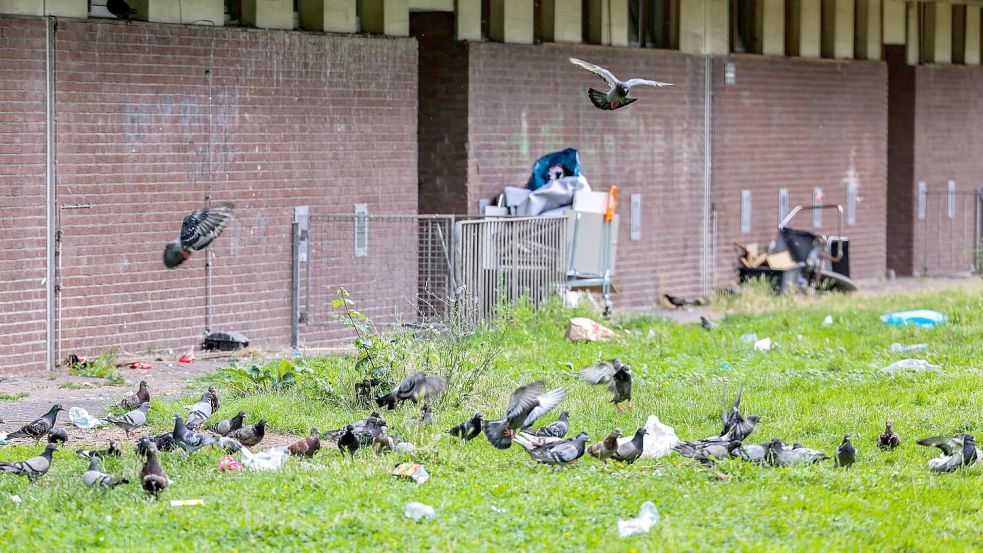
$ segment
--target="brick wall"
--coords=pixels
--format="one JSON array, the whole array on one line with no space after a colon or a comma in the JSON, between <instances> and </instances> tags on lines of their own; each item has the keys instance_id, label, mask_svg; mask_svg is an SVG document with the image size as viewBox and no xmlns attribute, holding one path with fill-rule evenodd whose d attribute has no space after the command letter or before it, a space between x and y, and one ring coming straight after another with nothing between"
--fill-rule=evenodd
<instances>
[{"instance_id":1,"label":"brick wall","mask_svg":"<svg viewBox=\"0 0 983 553\"><path fill-rule=\"evenodd\" d=\"M46 265L45 200L46 195L45 162L45 29L43 20L0 18L0 156L0 312L0 373L43 365L45 357L45 285Z\"/></svg>"},{"instance_id":2,"label":"brick wall","mask_svg":"<svg viewBox=\"0 0 983 553\"><path fill-rule=\"evenodd\" d=\"M887 71L884 63L813 61L754 56L735 56L716 62L714 81L714 179L719 249L719 284L726 283L733 276L736 258L732 242L757 242L764 247L775 237L778 220L778 188L789 188L789 208L799 204L811 205L813 187L822 187L826 202L846 205L848 181L854 180L859 187L855 226L847 226L844 216L844 234L850 238L851 275L855 277L881 277L885 268L886 159L887 143ZM750 233L741 233L741 190L751 189L752 215ZM813 231L811 213L801 213L790 226ZM834 212L825 212L821 232L828 234L836 233ZM735 85L726 85L724 77L726 60L735 64Z\"/></svg>"},{"instance_id":3,"label":"brick wall","mask_svg":"<svg viewBox=\"0 0 983 553\"><path fill-rule=\"evenodd\" d=\"M915 67L907 64L906 47L902 45L886 45L884 51L889 73L888 162L887 168L888 182L886 230L887 234L886 266L900 275L911 275L914 269L913 248L913 232L916 213L914 175L915 103Z\"/></svg>"},{"instance_id":4,"label":"brick wall","mask_svg":"<svg viewBox=\"0 0 983 553\"><path fill-rule=\"evenodd\" d=\"M370 212L417 213L416 86L417 51L415 41L232 29L217 29L91 21L61 21L57 37L58 191L60 205L91 204L91 209L62 211L61 351L93 354L113 345L134 352L157 346L185 348L199 342L206 323L205 255L196 255L177 270L164 270L161 261L163 243L176 237L183 215L206 201L236 201L238 219L214 246L211 329L241 330L258 345L279 346L289 342L290 226L295 205L310 205L313 213L351 213L353 203L368 203ZM351 287L356 300L363 291L415 291L416 271L388 275L376 285L338 248L324 254L315 269L326 284ZM39 61L43 53L43 26L36 23L26 54ZM45 84L39 68L17 84L39 94ZM38 285L33 262L19 294L29 296ZM43 193L43 154L30 177ZM391 247L410 249L412 235L388 240ZM28 125L24 131L43 132L43 125ZM12 111L6 97L1 112Z\"/></svg>"},{"instance_id":5,"label":"brick wall","mask_svg":"<svg viewBox=\"0 0 983 553\"><path fill-rule=\"evenodd\" d=\"M915 217L913 228L913 270L917 273L936 275L968 272L973 265L975 190L983 187L983 131L983 68L976 66L938 65L925 65L915 68L915 114L913 190L917 190L917 183L924 180L928 191L924 221L917 218L917 192L912 193ZM947 192L949 180L955 180L957 193L954 199L953 212L950 218Z\"/></svg>"}]
</instances>

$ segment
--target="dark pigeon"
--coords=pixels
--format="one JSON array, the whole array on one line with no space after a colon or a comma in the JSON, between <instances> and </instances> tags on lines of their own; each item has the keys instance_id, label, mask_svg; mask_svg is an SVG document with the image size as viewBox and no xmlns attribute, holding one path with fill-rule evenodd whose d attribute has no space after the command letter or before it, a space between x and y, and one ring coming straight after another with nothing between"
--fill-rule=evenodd
<instances>
[{"instance_id":1,"label":"dark pigeon","mask_svg":"<svg viewBox=\"0 0 983 553\"><path fill-rule=\"evenodd\" d=\"M140 474L141 483L144 490L156 497L169 485L170 481L159 462L157 455L158 451L156 446L152 441L147 445L146 454L146 460Z\"/></svg>"},{"instance_id":2,"label":"dark pigeon","mask_svg":"<svg viewBox=\"0 0 983 553\"><path fill-rule=\"evenodd\" d=\"M148 402L144 402L140 407L121 416L109 416L106 420L124 430L128 439L131 431L142 426L146 423L146 418L150 405Z\"/></svg>"},{"instance_id":3,"label":"dark pigeon","mask_svg":"<svg viewBox=\"0 0 983 553\"><path fill-rule=\"evenodd\" d=\"M756 424L760 419L757 415L751 415L744 417L740 411L740 404L742 397L742 389L738 391L729 412L727 410L727 393L725 384L723 395L723 402L722 415L723 429L719 435L703 439L701 442L708 443L726 443L734 441L742 442L754 431Z\"/></svg>"},{"instance_id":4,"label":"dark pigeon","mask_svg":"<svg viewBox=\"0 0 983 553\"><path fill-rule=\"evenodd\" d=\"M916 442L920 445L939 448L942 452L938 457L929 460L928 464L932 470L940 472L951 472L965 466L969 466L976 463L983 454L976 446L975 437L971 434L961 434L951 437L935 437L922 439Z\"/></svg>"},{"instance_id":5,"label":"dark pigeon","mask_svg":"<svg viewBox=\"0 0 983 553\"><path fill-rule=\"evenodd\" d=\"M430 376L423 372L415 372L406 377L389 393L376 399L377 405L381 407L385 406L390 410L394 409L401 403L407 400L417 403L422 400L436 397L446 392L447 388L447 380L438 376Z\"/></svg>"},{"instance_id":6,"label":"dark pigeon","mask_svg":"<svg viewBox=\"0 0 983 553\"><path fill-rule=\"evenodd\" d=\"M588 447L587 450L588 454L606 463L608 458L612 457L617 452L618 446L618 440L621 436L622 432L620 428L616 428L602 441Z\"/></svg>"},{"instance_id":7,"label":"dark pigeon","mask_svg":"<svg viewBox=\"0 0 983 553\"><path fill-rule=\"evenodd\" d=\"M151 437L144 437L138 440L136 450L138 454L145 457L150 443L154 444L158 452L165 452L174 450L178 447L174 437L173 432L166 432L159 435Z\"/></svg>"},{"instance_id":8,"label":"dark pigeon","mask_svg":"<svg viewBox=\"0 0 983 553\"><path fill-rule=\"evenodd\" d=\"M267 421L264 419L251 426L246 426L229 434L229 438L239 441L243 446L252 447L259 444L265 435L265 429Z\"/></svg>"},{"instance_id":9,"label":"dark pigeon","mask_svg":"<svg viewBox=\"0 0 983 553\"><path fill-rule=\"evenodd\" d=\"M643 451L644 439L644 435L648 433L644 427L639 427L631 440L618 446L613 456L614 460L625 462L632 465L641 455Z\"/></svg>"},{"instance_id":10,"label":"dark pigeon","mask_svg":"<svg viewBox=\"0 0 983 553\"><path fill-rule=\"evenodd\" d=\"M355 422L350 425L356 438L359 442L359 447L370 447L376 437L382 429L387 426L387 422L380 417L379 413L373 412L367 418ZM336 442L347 432L347 426L329 432L324 435L328 440Z\"/></svg>"},{"instance_id":11,"label":"dark pigeon","mask_svg":"<svg viewBox=\"0 0 983 553\"><path fill-rule=\"evenodd\" d=\"M39 455L20 462L0 462L0 472L6 472L21 476L26 476L30 482L34 482L38 478L48 472L52 459L53 452L57 449L57 445L52 443L48 443L43 453Z\"/></svg>"},{"instance_id":12,"label":"dark pigeon","mask_svg":"<svg viewBox=\"0 0 983 553\"><path fill-rule=\"evenodd\" d=\"M134 9L130 7L126 0L107 0L106 7L108 11L118 19L130 22L131 20L131 15L137 13Z\"/></svg>"},{"instance_id":13,"label":"dark pigeon","mask_svg":"<svg viewBox=\"0 0 983 553\"><path fill-rule=\"evenodd\" d=\"M224 203L220 205L203 208L192 212L184 218L181 231L179 237L166 245L164 253L164 263L167 268L175 268L186 260L193 252L204 249L221 234L225 227L233 218L234 205L230 203Z\"/></svg>"},{"instance_id":14,"label":"dark pigeon","mask_svg":"<svg viewBox=\"0 0 983 553\"><path fill-rule=\"evenodd\" d=\"M106 458L112 456L118 457L121 456L121 451L118 446L118 442L115 440L110 440L109 447L104 450L90 450L80 449L76 451L79 456L85 458Z\"/></svg>"},{"instance_id":15,"label":"dark pigeon","mask_svg":"<svg viewBox=\"0 0 983 553\"><path fill-rule=\"evenodd\" d=\"M210 426L206 429L221 436L227 436L231 433L242 428L245 415L245 411L240 411L238 414L230 419L223 420L216 424Z\"/></svg>"},{"instance_id":16,"label":"dark pigeon","mask_svg":"<svg viewBox=\"0 0 983 553\"><path fill-rule=\"evenodd\" d=\"M22 427L18 430L8 435L6 439L27 438L33 438L37 442L44 438L50 430L54 427L57 417L58 412L65 410L61 404L57 404L52 406L46 414Z\"/></svg>"},{"instance_id":17,"label":"dark pigeon","mask_svg":"<svg viewBox=\"0 0 983 553\"><path fill-rule=\"evenodd\" d=\"M360 441L355 435L352 424L346 427L345 432L338 440L338 446L341 451L348 454L353 457L355 453L360 447Z\"/></svg>"},{"instance_id":18,"label":"dark pigeon","mask_svg":"<svg viewBox=\"0 0 983 553\"><path fill-rule=\"evenodd\" d=\"M706 330L711 331L716 328L716 324L708 319L707 317L701 315L700 320L701 326Z\"/></svg>"},{"instance_id":19,"label":"dark pigeon","mask_svg":"<svg viewBox=\"0 0 983 553\"><path fill-rule=\"evenodd\" d=\"M632 87L641 86L664 87L672 84L637 78L621 81L608 70L596 65L574 58L570 58L571 63L580 66L605 81L610 88L606 93L588 87L588 96L591 102L596 108L604 110L615 110L635 102L638 99L627 97Z\"/></svg>"},{"instance_id":20,"label":"dark pigeon","mask_svg":"<svg viewBox=\"0 0 983 553\"><path fill-rule=\"evenodd\" d=\"M296 442L288 447L288 450L292 455L309 458L314 456L320 448L320 435L317 428L312 428L309 437Z\"/></svg>"},{"instance_id":21,"label":"dark pigeon","mask_svg":"<svg viewBox=\"0 0 983 553\"><path fill-rule=\"evenodd\" d=\"M118 477L111 477L107 474L99 471L99 457L89 457L90 461L89 467L83 474L83 482L86 486L104 489L111 489L119 485L130 483L126 478Z\"/></svg>"},{"instance_id":22,"label":"dark pigeon","mask_svg":"<svg viewBox=\"0 0 983 553\"><path fill-rule=\"evenodd\" d=\"M813 464L829 458L826 454L820 451L806 447L797 443L790 447L785 445L780 439L776 438L770 442L765 455L765 462L773 466L789 466L799 464Z\"/></svg>"},{"instance_id":23,"label":"dark pigeon","mask_svg":"<svg viewBox=\"0 0 983 553\"><path fill-rule=\"evenodd\" d=\"M568 415L567 411L562 411L557 421L545 426L539 428L526 430L526 433L537 437L553 437L562 438L567 434L569 426L568 421Z\"/></svg>"},{"instance_id":24,"label":"dark pigeon","mask_svg":"<svg viewBox=\"0 0 983 553\"><path fill-rule=\"evenodd\" d=\"M459 437L465 441L469 441L481 434L481 428L483 420L482 414L478 412L473 417L454 427L447 431L450 434Z\"/></svg>"},{"instance_id":25,"label":"dark pigeon","mask_svg":"<svg viewBox=\"0 0 983 553\"><path fill-rule=\"evenodd\" d=\"M631 401L632 383L632 375L630 367L617 359L582 369L579 373L580 378L592 384L607 384L609 390L613 395L612 401L619 412L623 411L619 403L627 402L629 409L634 408Z\"/></svg>"},{"instance_id":26,"label":"dark pigeon","mask_svg":"<svg viewBox=\"0 0 983 553\"><path fill-rule=\"evenodd\" d=\"M668 294L663 294L663 298L670 304L676 308L683 307L692 303L694 303L683 298L679 297Z\"/></svg>"},{"instance_id":27,"label":"dark pigeon","mask_svg":"<svg viewBox=\"0 0 983 553\"><path fill-rule=\"evenodd\" d=\"M728 459L742 444L738 441L731 441L729 442L714 442L710 443L696 442L681 442L673 446L673 450L683 456L695 459L705 464L712 464L714 461Z\"/></svg>"},{"instance_id":28,"label":"dark pigeon","mask_svg":"<svg viewBox=\"0 0 983 553\"><path fill-rule=\"evenodd\" d=\"M553 465L565 465L575 461L584 455L585 451L585 446L588 436L586 432L580 432L574 439L557 442L545 445L529 450L530 457L538 463Z\"/></svg>"},{"instance_id":29,"label":"dark pigeon","mask_svg":"<svg viewBox=\"0 0 983 553\"><path fill-rule=\"evenodd\" d=\"M219 439L210 435L195 432L187 428L179 413L174 415L175 422L174 429L172 433L175 444L185 451L188 455L206 446L219 443Z\"/></svg>"},{"instance_id":30,"label":"dark pigeon","mask_svg":"<svg viewBox=\"0 0 983 553\"><path fill-rule=\"evenodd\" d=\"M211 413L217 413L220 408L220 403L218 393L216 389L212 386L208 386L207 390L209 393L209 400L211 408Z\"/></svg>"},{"instance_id":31,"label":"dark pigeon","mask_svg":"<svg viewBox=\"0 0 983 553\"><path fill-rule=\"evenodd\" d=\"M54 443L58 444L65 443L68 439L68 435L67 431L63 428L52 428L48 433L48 437L47 441L50 443Z\"/></svg>"},{"instance_id":32,"label":"dark pigeon","mask_svg":"<svg viewBox=\"0 0 983 553\"><path fill-rule=\"evenodd\" d=\"M511 439L517 430L527 428L537 420L558 405L565 398L565 390L561 388L543 393L543 384L540 380L518 388L513 394L503 418L498 420L484 421L483 430L490 444L497 449L508 449L511 445Z\"/></svg>"},{"instance_id":33,"label":"dark pigeon","mask_svg":"<svg viewBox=\"0 0 983 553\"><path fill-rule=\"evenodd\" d=\"M842 443L837 449L835 455L835 461L837 466L848 467L855 463L857 455L856 450L850 439L851 435L845 433Z\"/></svg>"},{"instance_id":34,"label":"dark pigeon","mask_svg":"<svg viewBox=\"0 0 983 553\"><path fill-rule=\"evenodd\" d=\"M893 424L891 420L887 420L886 422L885 431L878 437L878 447L887 450L891 450L897 448L901 443L901 439L897 432L893 431Z\"/></svg>"},{"instance_id":35,"label":"dark pigeon","mask_svg":"<svg viewBox=\"0 0 983 553\"><path fill-rule=\"evenodd\" d=\"M151 401L151 399L146 380L141 380L137 391L133 394L125 398L118 403L117 406L124 409L131 410L139 407L142 403Z\"/></svg>"}]
</instances>

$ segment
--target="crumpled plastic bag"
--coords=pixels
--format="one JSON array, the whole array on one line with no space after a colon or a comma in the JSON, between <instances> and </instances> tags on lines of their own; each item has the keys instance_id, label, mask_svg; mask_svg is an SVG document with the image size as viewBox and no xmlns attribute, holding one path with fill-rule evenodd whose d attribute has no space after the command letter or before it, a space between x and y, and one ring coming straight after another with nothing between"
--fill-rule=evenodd
<instances>
[{"instance_id":1,"label":"crumpled plastic bag","mask_svg":"<svg viewBox=\"0 0 983 553\"><path fill-rule=\"evenodd\" d=\"M941 366L932 364L922 359L911 359L909 358L898 361L879 370L883 373L894 374L901 372L913 372L936 371L940 370Z\"/></svg>"},{"instance_id":2,"label":"crumpled plastic bag","mask_svg":"<svg viewBox=\"0 0 983 553\"><path fill-rule=\"evenodd\" d=\"M654 503L650 501L646 501L641 507L638 518L625 520L619 519L617 524L620 537L626 537L634 535L647 533L659 520L659 513Z\"/></svg>"},{"instance_id":3,"label":"crumpled plastic bag","mask_svg":"<svg viewBox=\"0 0 983 553\"><path fill-rule=\"evenodd\" d=\"M107 422L90 415L85 409L78 407L72 407L69 411L69 418L73 425L82 429L90 429L95 428L101 425L107 424Z\"/></svg>"},{"instance_id":4,"label":"crumpled plastic bag","mask_svg":"<svg viewBox=\"0 0 983 553\"><path fill-rule=\"evenodd\" d=\"M754 349L760 351L769 351L773 346L771 338L765 338L760 340L759 340L754 343Z\"/></svg>"},{"instance_id":5,"label":"crumpled plastic bag","mask_svg":"<svg viewBox=\"0 0 983 553\"><path fill-rule=\"evenodd\" d=\"M929 310L912 310L908 311L896 312L884 315L880 317L881 321L892 326L904 326L908 324L912 324L919 327L930 328L934 327L945 322L945 315L937 311Z\"/></svg>"},{"instance_id":6,"label":"crumpled plastic bag","mask_svg":"<svg viewBox=\"0 0 983 553\"><path fill-rule=\"evenodd\" d=\"M231 472L243 469L243 464L231 456L224 457L218 462L217 467L220 471Z\"/></svg>"},{"instance_id":7,"label":"crumpled plastic bag","mask_svg":"<svg viewBox=\"0 0 983 553\"><path fill-rule=\"evenodd\" d=\"M658 417L654 415L650 415L647 420L645 426L648 433L643 436L643 452L641 457L646 458L659 458L667 456L672 452L672 447L681 442L673 428L662 423ZM629 442L633 439L633 432L632 435L621 437L618 441L619 445Z\"/></svg>"},{"instance_id":8,"label":"crumpled plastic bag","mask_svg":"<svg viewBox=\"0 0 983 553\"><path fill-rule=\"evenodd\" d=\"M570 319L566 333L566 337L573 342L583 341L593 342L598 341L608 341L616 334L611 330L590 319L581 317L576 317Z\"/></svg>"},{"instance_id":9,"label":"crumpled plastic bag","mask_svg":"<svg viewBox=\"0 0 983 553\"><path fill-rule=\"evenodd\" d=\"M406 517L416 521L423 519L432 519L435 515L435 509L431 506L417 502L412 502L405 505L404 514Z\"/></svg>"},{"instance_id":10,"label":"crumpled plastic bag","mask_svg":"<svg viewBox=\"0 0 983 553\"><path fill-rule=\"evenodd\" d=\"M272 471L279 470L290 456L287 446L278 446L254 454L244 447L240 450L242 457L242 463L246 468L256 471Z\"/></svg>"}]
</instances>

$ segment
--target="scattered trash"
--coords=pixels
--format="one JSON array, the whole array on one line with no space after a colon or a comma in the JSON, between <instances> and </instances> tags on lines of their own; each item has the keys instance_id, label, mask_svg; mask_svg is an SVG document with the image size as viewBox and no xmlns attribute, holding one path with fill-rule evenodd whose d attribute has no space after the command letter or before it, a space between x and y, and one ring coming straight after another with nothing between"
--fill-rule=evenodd
<instances>
[{"instance_id":1,"label":"scattered trash","mask_svg":"<svg viewBox=\"0 0 983 553\"><path fill-rule=\"evenodd\" d=\"M14 504L18 506L22 503L22 498L21 500L20 496L15 494L16 495L11 495L10 499Z\"/></svg>"},{"instance_id":2,"label":"scattered trash","mask_svg":"<svg viewBox=\"0 0 983 553\"><path fill-rule=\"evenodd\" d=\"M80 369L92 366L85 356L79 356L75 354L70 354L67 358L65 362L66 367L70 369Z\"/></svg>"},{"instance_id":3,"label":"scattered trash","mask_svg":"<svg viewBox=\"0 0 983 553\"><path fill-rule=\"evenodd\" d=\"M578 317L570 319L566 333L566 337L573 342L586 341L590 342L610 340L614 335L613 331L588 318Z\"/></svg>"},{"instance_id":4,"label":"scattered trash","mask_svg":"<svg viewBox=\"0 0 983 553\"><path fill-rule=\"evenodd\" d=\"M152 369L153 365L150 363L136 361L138 362L132 362L128 365L130 369L141 369L145 370Z\"/></svg>"},{"instance_id":5,"label":"scattered trash","mask_svg":"<svg viewBox=\"0 0 983 553\"><path fill-rule=\"evenodd\" d=\"M754 343L754 349L760 351L769 351L772 347L772 340L769 338L765 338L760 340L759 340Z\"/></svg>"},{"instance_id":6,"label":"scattered trash","mask_svg":"<svg viewBox=\"0 0 983 553\"><path fill-rule=\"evenodd\" d=\"M397 453L412 454L418 452L418 448L412 443L408 442L400 442L395 445L394 450Z\"/></svg>"},{"instance_id":7,"label":"scattered trash","mask_svg":"<svg viewBox=\"0 0 983 553\"><path fill-rule=\"evenodd\" d=\"M658 417L654 415L650 415L647 420L645 426L648 433L643 437L643 452L641 456L645 458L657 458L664 457L672 453L672 447L681 441L677 436L673 428L662 423ZM619 446L632 440L634 436L634 431L631 434L618 439Z\"/></svg>"},{"instance_id":8,"label":"scattered trash","mask_svg":"<svg viewBox=\"0 0 983 553\"><path fill-rule=\"evenodd\" d=\"M720 369L725 370L729 370L729 368L730 368L728 363L725 362L720 364Z\"/></svg>"},{"instance_id":9,"label":"scattered trash","mask_svg":"<svg viewBox=\"0 0 983 553\"><path fill-rule=\"evenodd\" d=\"M403 463L394 468L393 475L398 477L411 478L419 484L423 483L429 479L429 475L423 465L411 463Z\"/></svg>"},{"instance_id":10,"label":"scattered trash","mask_svg":"<svg viewBox=\"0 0 983 553\"><path fill-rule=\"evenodd\" d=\"M190 364L195 360L195 356L193 350L181 355L178 359L178 363Z\"/></svg>"},{"instance_id":11,"label":"scattered trash","mask_svg":"<svg viewBox=\"0 0 983 553\"><path fill-rule=\"evenodd\" d=\"M430 519L434 517L436 513L433 507L428 505L417 502L411 502L406 505L404 512L405 516L415 521L418 521L422 519Z\"/></svg>"},{"instance_id":12,"label":"scattered trash","mask_svg":"<svg viewBox=\"0 0 983 553\"><path fill-rule=\"evenodd\" d=\"M85 409L78 407L72 407L69 411L69 418L73 425L82 429L91 429L106 424L106 422L88 414Z\"/></svg>"},{"instance_id":13,"label":"scattered trash","mask_svg":"<svg viewBox=\"0 0 983 553\"><path fill-rule=\"evenodd\" d=\"M926 350L928 347L928 343L923 343L911 345L906 346L899 343L892 343L889 347L890 352L909 352Z\"/></svg>"},{"instance_id":14,"label":"scattered trash","mask_svg":"<svg viewBox=\"0 0 983 553\"><path fill-rule=\"evenodd\" d=\"M217 467L220 471L229 472L240 470L244 468L242 463L231 456L224 457L218 462Z\"/></svg>"},{"instance_id":15,"label":"scattered trash","mask_svg":"<svg viewBox=\"0 0 983 553\"><path fill-rule=\"evenodd\" d=\"M290 456L287 446L277 446L254 454L244 447L239 451L242 455L242 463L246 468L256 471L272 471L280 469Z\"/></svg>"},{"instance_id":16,"label":"scattered trash","mask_svg":"<svg viewBox=\"0 0 983 553\"><path fill-rule=\"evenodd\" d=\"M893 374L900 372L910 372L936 371L942 368L938 365L933 365L922 359L909 359L911 358L898 361L879 370L882 372Z\"/></svg>"},{"instance_id":17,"label":"scattered trash","mask_svg":"<svg viewBox=\"0 0 983 553\"><path fill-rule=\"evenodd\" d=\"M491 510L494 512L499 513L503 513L507 512L506 509L497 507L498 506L491 506Z\"/></svg>"},{"instance_id":18,"label":"scattered trash","mask_svg":"<svg viewBox=\"0 0 983 553\"><path fill-rule=\"evenodd\" d=\"M189 499L187 500L170 500L170 506L174 507L183 506L204 506L204 499Z\"/></svg>"},{"instance_id":19,"label":"scattered trash","mask_svg":"<svg viewBox=\"0 0 983 553\"><path fill-rule=\"evenodd\" d=\"M748 333L750 334L745 334L740 337L741 342L746 343L753 343L758 341L757 335L753 333Z\"/></svg>"},{"instance_id":20,"label":"scattered trash","mask_svg":"<svg viewBox=\"0 0 983 553\"><path fill-rule=\"evenodd\" d=\"M822 325L823 327L827 327L833 325L833 320L832 316L828 315L823 319Z\"/></svg>"},{"instance_id":21,"label":"scattered trash","mask_svg":"<svg viewBox=\"0 0 983 553\"><path fill-rule=\"evenodd\" d=\"M912 310L887 314L880 317L883 322L893 326L903 326L908 324L912 324L919 327L932 328L945 322L945 317L942 313L931 310Z\"/></svg>"},{"instance_id":22,"label":"scattered trash","mask_svg":"<svg viewBox=\"0 0 983 553\"><path fill-rule=\"evenodd\" d=\"M659 513L654 503L650 501L646 501L641 507L638 518L626 520L619 519L617 524L620 537L626 537L634 535L647 533L659 520Z\"/></svg>"}]
</instances>

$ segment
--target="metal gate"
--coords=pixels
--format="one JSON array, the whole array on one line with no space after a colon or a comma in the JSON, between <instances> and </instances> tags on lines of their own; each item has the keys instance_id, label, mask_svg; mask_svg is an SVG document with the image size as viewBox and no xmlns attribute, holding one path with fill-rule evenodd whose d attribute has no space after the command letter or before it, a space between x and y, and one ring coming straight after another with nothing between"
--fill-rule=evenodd
<instances>
[{"instance_id":1,"label":"metal gate","mask_svg":"<svg viewBox=\"0 0 983 553\"><path fill-rule=\"evenodd\" d=\"M980 273L983 258L983 189L963 192L955 190L954 182L950 182L945 190L927 190L924 184L919 185L917 203L916 226L916 265L921 276L936 276Z\"/></svg>"}]
</instances>

